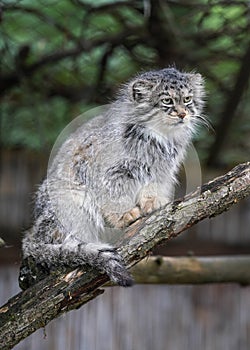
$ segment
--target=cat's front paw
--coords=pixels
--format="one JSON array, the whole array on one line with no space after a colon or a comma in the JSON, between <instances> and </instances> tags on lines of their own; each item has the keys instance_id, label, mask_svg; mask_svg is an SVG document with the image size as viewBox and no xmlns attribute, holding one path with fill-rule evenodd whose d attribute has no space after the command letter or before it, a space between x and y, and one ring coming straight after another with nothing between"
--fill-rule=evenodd
<instances>
[{"instance_id":1,"label":"cat's front paw","mask_svg":"<svg viewBox=\"0 0 250 350\"><path fill-rule=\"evenodd\" d=\"M127 226L128 226L135 221L140 217L142 216L142 213L139 207L137 206L135 207L129 211L123 214L122 216L119 220L116 226L119 228L123 228Z\"/></svg>"},{"instance_id":2,"label":"cat's front paw","mask_svg":"<svg viewBox=\"0 0 250 350\"><path fill-rule=\"evenodd\" d=\"M148 214L156 210L165 205L169 202L169 199L165 198L165 197L147 196L148 197L143 197L139 200L138 205L141 210L143 214Z\"/></svg>"}]
</instances>

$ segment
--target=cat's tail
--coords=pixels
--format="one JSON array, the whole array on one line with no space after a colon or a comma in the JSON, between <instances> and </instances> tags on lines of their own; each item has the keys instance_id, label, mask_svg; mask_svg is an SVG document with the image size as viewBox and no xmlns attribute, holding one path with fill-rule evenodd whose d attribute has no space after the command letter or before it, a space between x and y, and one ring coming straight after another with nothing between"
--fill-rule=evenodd
<instances>
[{"instance_id":1,"label":"cat's tail","mask_svg":"<svg viewBox=\"0 0 250 350\"><path fill-rule=\"evenodd\" d=\"M24 258L32 257L37 264L55 268L61 265L66 265L74 268L79 266L88 265L108 275L112 281L123 287L127 287L133 285L133 280L130 274L126 268L124 260L114 247L108 244L100 243L85 243L77 241L71 242L70 243L52 244L40 242L36 242L32 239L26 239L26 236L23 241L23 252Z\"/></svg>"}]
</instances>

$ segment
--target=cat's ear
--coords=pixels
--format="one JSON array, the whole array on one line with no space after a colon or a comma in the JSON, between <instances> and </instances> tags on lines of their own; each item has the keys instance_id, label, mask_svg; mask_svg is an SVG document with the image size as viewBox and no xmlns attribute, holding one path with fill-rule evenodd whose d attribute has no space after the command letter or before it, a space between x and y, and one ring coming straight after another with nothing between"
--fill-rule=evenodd
<instances>
[{"instance_id":1,"label":"cat's ear","mask_svg":"<svg viewBox=\"0 0 250 350\"><path fill-rule=\"evenodd\" d=\"M188 77L190 81L193 85L199 86L203 86L204 84L204 79L201 74L197 73L188 73Z\"/></svg>"},{"instance_id":2,"label":"cat's ear","mask_svg":"<svg viewBox=\"0 0 250 350\"><path fill-rule=\"evenodd\" d=\"M151 94L152 90L154 86L153 82L151 81L139 79L134 81L133 81L130 87L131 91L131 96L134 101L138 102L142 102L148 99L148 98Z\"/></svg>"},{"instance_id":3,"label":"cat's ear","mask_svg":"<svg viewBox=\"0 0 250 350\"><path fill-rule=\"evenodd\" d=\"M194 93L197 97L201 98L201 99L205 97L205 83L204 79L201 74L197 73L190 73L189 75L188 73L189 80L194 89Z\"/></svg>"}]
</instances>

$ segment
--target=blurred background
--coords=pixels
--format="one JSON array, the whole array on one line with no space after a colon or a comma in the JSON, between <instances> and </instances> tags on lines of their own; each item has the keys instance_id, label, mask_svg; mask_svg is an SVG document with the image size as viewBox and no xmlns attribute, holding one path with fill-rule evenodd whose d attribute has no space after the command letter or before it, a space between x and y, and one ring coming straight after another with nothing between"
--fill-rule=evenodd
<instances>
[{"instance_id":1,"label":"blurred background","mask_svg":"<svg viewBox=\"0 0 250 350\"><path fill-rule=\"evenodd\" d=\"M31 224L32 196L38 184L46 174L48 158L57 136L70 121L91 108L111 102L117 91L117 87L138 72L174 65L180 69L199 72L205 77L207 94L206 114L214 127L214 131L201 127L193 143L201 161L203 182L222 174L237 164L249 160L250 148L250 1L244 0L140 0L136 1L80 0L1 0L0 5L0 43L1 63L0 80L1 102L0 127L0 235L7 244L0 249L0 305L20 290L17 281L21 255L20 248L22 233ZM197 286L138 285L131 289L109 288L105 294L82 308L54 321L45 330L40 330L14 348L18 350L139 350L143 349L168 350L190 349L219 350L246 350L250 348L250 288L230 284ZM250 200L244 200L229 211L216 218L202 222L181 236L156 250L154 254L173 255L237 255L250 254Z\"/></svg>"}]
</instances>

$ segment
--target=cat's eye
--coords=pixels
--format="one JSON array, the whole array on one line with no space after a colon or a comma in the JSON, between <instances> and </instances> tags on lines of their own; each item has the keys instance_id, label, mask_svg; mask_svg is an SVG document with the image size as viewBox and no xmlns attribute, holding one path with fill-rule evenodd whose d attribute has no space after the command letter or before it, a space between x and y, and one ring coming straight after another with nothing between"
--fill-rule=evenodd
<instances>
[{"instance_id":1,"label":"cat's eye","mask_svg":"<svg viewBox=\"0 0 250 350\"><path fill-rule=\"evenodd\" d=\"M183 102L187 104L187 103L191 103L192 101L192 97L190 96L186 96L185 98L184 96Z\"/></svg>"},{"instance_id":2,"label":"cat's eye","mask_svg":"<svg viewBox=\"0 0 250 350\"><path fill-rule=\"evenodd\" d=\"M173 106L174 104L173 100L170 98L164 98L163 100L162 98L162 103L167 106Z\"/></svg>"}]
</instances>

